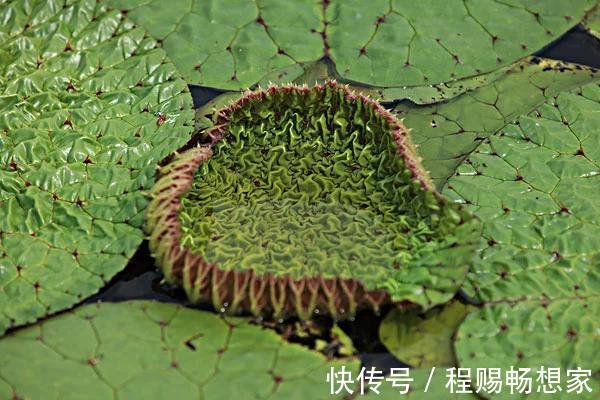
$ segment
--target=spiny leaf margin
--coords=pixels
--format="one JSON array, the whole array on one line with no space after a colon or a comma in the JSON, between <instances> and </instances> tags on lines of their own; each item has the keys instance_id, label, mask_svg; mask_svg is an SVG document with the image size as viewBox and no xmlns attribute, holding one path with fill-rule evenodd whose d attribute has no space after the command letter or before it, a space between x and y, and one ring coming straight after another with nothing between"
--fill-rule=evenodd
<instances>
[{"instance_id":1,"label":"spiny leaf margin","mask_svg":"<svg viewBox=\"0 0 600 400\"><path fill-rule=\"evenodd\" d=\"M316 101L321 104L320 96L332 96L357 107L368 109L388 124L393 145L389 148L392 158L401 157L414 181L415 190L431 202L431 208L439 211L438 220L455 219L461 234L449 235L457 241L447 248L447 257L431 257L426 254L412 264L398 272L400 277L389 286L384 283L374 283L371 275L363 278L323 275L322 268L308 276L294 276L281 272L262 273L250 268L221 268L202 254L187 248L182 241L183 229L179 215L183 195L189 191L202 163L210 159L212 153L211 145L193 148L182 154L162 171L161 177L153 190L153 199L149 208L147 230L150 236L151 251L164 271L168 281L183 285L192 301L210 301L218 308L228 308L232 313L240 307L256 314L272 313L276 316L292 312L306 319L316 310L323 309L335 316L353 315L358 306L368 306L377 309L386 302L414 304L427 308L448 300L461 282L469 263L469 251L478 237L477 221L457 209L448 209L449 203L432 189L415 156L406 129L388 112L375 102L361 95L357 95L332 81L312 88L295 86L271 87L265 91L251 92L228 107L215 113L214 126L190 142L187 147L199 142L218 143L225 136L229 137L229 120L239 111L240 115L258 115L264 112L245 110L246 105L254 107L271 98L281 97L281 101L288 102L297 95L303 101ZM444 267L446 258L455 256L451 267ZM425 278L432 273L435 277ZM253 141L252 135L246 140Z\"/></svg>"}]
</instances>

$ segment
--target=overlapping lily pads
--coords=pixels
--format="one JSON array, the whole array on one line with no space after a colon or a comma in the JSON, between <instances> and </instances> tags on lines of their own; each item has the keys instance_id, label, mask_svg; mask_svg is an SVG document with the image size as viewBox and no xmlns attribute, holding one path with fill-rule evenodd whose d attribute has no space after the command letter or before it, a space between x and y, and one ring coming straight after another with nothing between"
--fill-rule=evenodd
<instances>
[{"instance_id":1,"label":"overlapping lily pads","mask_svg":"<svg viewBox=\"0 0 600 400\"><path fill-rule=\"evenodd\" d=\"M142 190L153 184L156 163L188 140L193 116L191 98L186 85L155 41L116 11L107 11L106 6L93 0L71 2L57 1L14 1L0 5L0 70L0 314L0 332L11 326L33 321L42 316L70 306L95 292L124 267L142 240L143 211L146 203Z\"/></svg>"},{"instance_id":2,"label":"overlapping lily pads","mask_svg":"<svg viewBox=\"0 0 600 400\"><path fill-rule=\"evenodd\" d=\"M379 1L339 0L284 2L272 0L221 2L216 1L163 3L157 0L20 1L0 4L0 316L0 332L70 306L94 292L122 268L141 242L146 189L152 186L157 162L188 141L192 126L191 99L175 68L191 83L226 90L237 90L270 82L336 78L385 101L411 99L398 107L438 188L478 216L485 226L478 260L469 273L465 293L481 304L457 329L454 361L448 341L467 308L456 302L427 314L428 320L395 310L386 321L402 344L409 344L420 329L442 330L433 340L445 348L430 359L410 347L391 349L407 363L420 366L501 367L559 367L562 373L578 367L590 369L589 386L578 398L592 398L600 389L597 357L600 304L600 206L600 88L597 82L592 69L534 58L519 61L581 21L593 35L598 35L597 0L531 2L523 0ZM214 314L150 302L90 305L13 333L0 342L0 397L7 398L157 398L221 398L225 395L243 398L328 398L324 379L330 367L359 368L357 359L332 361L240 319L224 319ZM438 275L410 275L418 284L400 287L403 297L426 307L448 300L461 282L453 278L433 300L421 289L439 287ZM430 370L412 370L417 382L407 398L449 397L441 371L436 372L429 394L422 391ZM564 379L558 397L570 398ZM398 398L397 391L387 389L381 398ZM483 397L510 397L506 387L500 395L480 393Z\"/></svg>"},{"instance_id":3,"label":"overlapping lily pads","mask_svg":"<svg viewBox=\"0 0 600 400\"><path fill-rule=\"evenodd\" d=\"M487 305L477 312L469 315L458 331L455 347L459 365L474 371L478 368L500 368L504 375L512 366L515 371L522 367L521 376L531 379L530 394L520 393L516 386L505 386L497 393L486 393L486 389L480 390L480 394L486 398L503 399L541 399L549 397L560 399L595 399L600 388L600 380L598 376L600 369L600 361L597 356L600 324L597 317L600 313L600 296L596 295L591 297L571 298L547 301L528 301ZM579 380L586 383L578 386L573 379L574 375L572 371L585 370ZM540 371L545 370L547 374L549 368L560 373L552 372L544 377Z\"/></svg>"},{"instance_id":4,"label":"overlapping lily pads","mask_svg":"<svg viewBox=\"0 0 600 400\"><path fill-rule=\"evenodd\" d=\"M287 343L272 331L250 325L246 319L224 319L212 313L193 310L176 305L144 301L88 305L9 335L0 342L0 397L55 400L82 399L163 399L167 398L188 399L221 399L225 398L248 399L321 399L342 398L342 394L330 397L326 377L331 368L338 372L342 366L354 375L360 365L357 359L328 360L322 354L311 351L299 345Z\"/></svg>"},{"instance_id":5,"label":"overlapping lily pads","mask_svg":"<svg viewBox=\"0 0 600 400\"><path fill-rule=\"evenodd\" d=\"M483 301L516 300L526 297L539 299L587 296L597 293L600 288L600 249L597 238L600 233L600 208L597 200L600 196L600 90L597 82L557 95L547 94L547 101L531 113L525 113L481 144L457 170L457 174L450 179L444 193L464 204L484 221L484 243L480 259L469 273L467 293Z\"/></svg>"},{"instance_id":6,"label":"overlapping lily pads","mask_svg":"<svg viewBox=\"0 0 600 400\"><path fill-rule=\"evenodd\" d=\"M404 119L404 123L412 129L411 134L420 154L423 158L423 165L428 171L436 186L441 190L448 179L471 152L477 148L485 138L498 131L522 114L527 113L541 104L549 97L595 79L596 71L583 66L533 57L515 64L500 77L488 85L466 93L450 101L426 106L421 106L403 103L396 107L395 111Z\"/></svg>"},{"instance_id":7,"label":"overlapping lily pads","mask_svg":"<svg viewBox=\"0 0 600 400\"><path fill-rule=\"evenodd\" d=\"M446 193L464 203L483 220L485 243L480 259L470 273L467 292L487 304L479 311L471 315L460 328L455 346L460 366L493 365L507 369L512 365L532 369L533 380L541 367L560 368L563 374L562 395L566 399L567 371L579 368L591 371L588 384L581 394L582 398L592 398L600 387L597 375L600 365L595 351L598 347L598 313L600 305L600 249L597 238L600 234L600 209L597 202L600 190L600 85L596 82L571 91L548 97L546 102L531 113L525 114L489 138L473 153L448 182ZM509 392L489 396L501 398L509 396Z\"/></svg>"},{"instance_id":8,"label":"overlapping lily pads","mask_svg":"<svg viewBox=\"0 0 600 400\"><path fill-rule=\"evenodd\" d=\"M159 0L113 0L111 4L128 15L161 41L163 47L189 82L205 86L234 90L247 88L261 82L291 81L324 57L332 61L337 76L345 81L380 87L394 87L436 85L442 90L444 83L494 71L538 50L558 37L583 18L596 4L595 0L529 2L520 0L511 2L458 0L444 1L377 0L366 3L361 0L338 0L281 2L276 0L221 2L174 2L167 7Z\"/></svg>"},{"instance_id":9,"label":"overlapping lily pads","mask_svg":"<svg viewBox=\"0 0 600 400\"><path fill-rule=\"evenodd\" d=\"M499 368L504 372L511 368L530 368L535 398L540 368L560 368L562 375L560 398L571 398L567 391L569 379L566 371L580 368L591 371L588 381L591 393L584 387L581 398L592 398L599 387L597 373L600 368L594 350L598 348L598 321L594 318L600 306L600 250L597 239L600 235L600 211L597 200L600 194L600 86L595 75L572 66L543 69L531 75L523 68L524 80L516 73L494 83L492 90L485 87L463 95L452 102L430 107L406 106L407 120L416 121L414 136L429 135L439 128L468 125L468 114L451 114L453 103L467 105L492 104L509 123L498 121L473 129L480 139L458 157L465 160L454 173L451 168L445 169L452 174L442 192L463 204L482 220L484 228L480 257L469 273L465 293L483 304L480 309L470 314L459 328L455 344L458 366L466 368ZM558 93L542 79L547 72L561 80L554 82L555 88L564 87L590 79L591 83ZM518 91L509 81L530 83L534 89L526 100L513 98ZM479 392L483 397L512 398L509 387L498 393ZM404 358L411 356L410 347L396 350ZM390 327L397 330L407 325L401 320ZM432 118L431 128L424 129L427 118L425 114ZM542 96L543 104L532 107ZM420 150L428 150L426 139ZM497 89L512 87L510 93ZM433 160L431 165L444 172ZM382 334L391 330L383 325ZM475 374L471 386L476 390ZM442 128L442 141L447 135Z\"/></svg>"}]
</instances>

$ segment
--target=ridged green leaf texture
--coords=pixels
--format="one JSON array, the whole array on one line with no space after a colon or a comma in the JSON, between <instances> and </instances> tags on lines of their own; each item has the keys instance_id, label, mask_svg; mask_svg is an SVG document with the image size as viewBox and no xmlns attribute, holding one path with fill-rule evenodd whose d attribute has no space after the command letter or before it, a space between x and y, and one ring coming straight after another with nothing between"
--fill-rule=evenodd
<instances>
[{"instance_id":1,"label":"ridged green leaf texture","mask_svg":"<svg viewBox=\"0 0 600 400\"><path fill-rule=\"evenodd\" d=\"M513 110L498 115L509 123L499 121L473 128L479 139L457 158L466 160L452 174L442 192L471 210L485 224L479 258L469 272L467 282L463 288L466 295L481 303L480 308L468 315L458 329L454 346L458 367L471 368L472 375L476 368L531 368L534 394L527 396L510 393L510 388L504 387L500 394L479 393L485 398L544 398L536 390L537 371L542 367L562 369L562 391L552 397L569 399L576 394L567 393L567 370L579 368L592 370L589 385L593 391L576 396L592 399L599 389L597 350L599 325L596 317L600 304L600 249L598 245L600 209L597 199L600 195L600 86L595 75L571 65L561 65L551 69L544 59L535 62L544 68L531 73L527 67L487 86L467 93L450 102L434 106L405 108L406 121L414 120L414 137L429 135L433 141L435 129L442 128L442 140L454 126L467 126L475 105L495 103L497 110ZM394 311L383 324L381 338L393 350L394 338L420 340L419 336L403 335L390 336L389 332L419 328L410 322L411 315ZM511 80L525 90L535 87L528 99L513 100L521 94ZM408 362L412 346L395 350L402 360ZM451 113L462 102L468 113ZM436 119L429 129L419 129L426 126L428 118ZM426 138L419 149L428 150ZM429 165L444 171L434 160ZM432 325L435 321L435 314L432 320L420 323ZM557 79L549 86L551 76Z\"/></svg>"},{"instance_id":2,"label":"ridged green leaf texture","mask_svg":"<svg viewBox=\"0 0 600 400\"><path fill-rule=\"evenodd\" d=\"M458 331L455 346L459 366L470 368L495 367L507 371L511 367L532 369L528 376L533 379L532 393L528 395L516 393L511 395L509 387L503 387L500 394L483 394L486 398L501 399L542 399L550 397L554 399L596 399L600 389L598 347L600 324L597 317L600 313L600 296L596 295L591 297L571 298L548 301L526 301L515 303L491 304L468 316ZM536 380L541 367L561 369L561 390L553 394L538 393ZM567 393L569 376L567 371L579 368L592 371L587 384L592 392L585 390L578 394L574 392Z\"/></svg>"},{"instance_id":3,"label":"ridged green leaf texture","mask_svg":"<svg viewBox=\"0 0 600 400\"><path fill-rule=\"evenodd\" d=\"M179 211L184 246L173 246L151 230L151 246L170 282L181 284L192 301L262 313L269 306L309 318L316 309L327 310L336 317L351 315L370 288L402 306L390 313L381 326L380 338L399 359L417 368L438 366L428 393L423 393L430 369L412 369L415 382L407 399L476 397L448 394L444 366L487 368L531 367L534 381L539 367L559 367L563 376L562 391L551 398L595 399L600 388L598 352L600 301L600 85L594 69L530 56L580 22L594 36L599 37L598 0L370 0L236 0L224 2L214 0L0 1L0 333L70 307L99 290L125 266L142 241L149 194L160 160L177 160L162 170L160 194L174 183L163 179L200 153L202 163ZM327 399L326 372L344 365L356 374L360 362L352 357L333 361L247 321L169 304L138 302L87 305L28 327L15 329L0 341L0 399L161 398ZM327 97L307 105L297 98L243 108L221 142L173 154L191 138L193 110L186 82L227 92L199 112L198 128L219 131L219 116L209 123L206 111L242 95L240 90L281 82L312 83L334 78L375 99L393 104L414 142L435 187L454 202L434 194L416 156L411 162L427 189L421 192L377 117ZM590 368L592 393L566 394L566 369ZM184 248L219 264L222 270L189 262L193 256L177 257ZM485 398L547 398L544 394L513 396L505 385L501 395L479 394ZM397 390L384 383L378 398L400 398ZM231 296L246 283L251 286L252 300ZM168 223L154 207L149 214L150 226ZM338 332L342 352L352 352L348 338ZM462 284L459 298L477 306L450 300ZM376 310L385 301L369 292ZM254 285L267 282L269 292L262 292ZM315 348L328 345L317 338ZM200 135L192 143L211 138Z\"/></svg>"},{"instance_id":4,"label":"ridged green leaf texture","mask_svg":"<svg viewBox=\"0 0 600 400\"><path fill-rule=\"evenodd\" d=\"M471 152L477 148L484 139L497 132L520 115L529 112L541 104L549 97L589 81L597 76L597 72L586 67L538 58L529 58L510 67L494 81L488 85L466 93L451 101L425 106L402 103L394 109L404 121L405 125L412 129L412 138L423 160L423 166L429 173L436 186L441 190L448 179Z\"/></svg>"},{"instance_id":5,"label":"ridged green leaf texture","mask_svg":"<svg viewBox=\"0 0 600 400\"><path fill-rule=\"evenodd\" d=\"M600 250L597 239L600 232L600 208L597 200L600 195L600 85L595 82L548 98L545 103L532 112L525 114L483 142L449 181L445 192L465 204L484 221L485 244L481 251L481 258L469 274L467 293L486 303L481 310L469 316L459 329L455 345L459 366L471 367L487 365L508 369L511 365L531 369L534 376L541 367L560 368L563 375L563 387L557 398L573 398L565 391L566 370L579 368L592 370L589 385L593 392L583 391L582 398L594 398L600 387L597 374L600 367L597 356L599 323L596 317L600 309ZM504 391L493 398L509 398L509 391ZM526 398L541 398L539 393Z\"/></svg>"},{"instance_id":6,"label":"ridged green leaf texture","mask_svg":"<svg viewBox=\"0 0 600 400\"><path fill-rule=\"evenodd\" d=\"M168 398L218 400L225 398L246 399L329 399L342 397L328 396L329 388L325 378L331 367L337 371L343 365L355 374L360 364L357 359L328 360L321 354L285 341L274 332L248 323L246 319L222 318L212 313L194 310L176 305L146 301L87 305L9 335L0 341L0 399L16 398L54 400L85 399L95 400L114 399L164 399Z\"/></svg>"},{"instance_id":7,"label":"ridged green leaf texture","mask_svg":"<svg viewBox=\"0 0 600 400\"><path fill-rule=\"evenodd\" d=\"M314 88L280 87L249 94L228 108L217 112L216 126L224 132L206 131L220 139L209 149L192 150L170 165L153 190L153 202L149 210L150 245L167 277L184 286L194 301L210 300L219 308L227 304L262 313L262 296L268 298L276 316L290 303L287 297L275 302L267 289L260 295L249 275L265 280L290 279L295 282L282 281L282 289L293 299L295 312L307 319L315 308L325 307L332 315L352 314L364 301L362 291L383 291L393 303L409 302L426 309L451 299L464 278L480 235L479 222L433 191L414 156L409 135L397 120L375 103L331 82ZM196 159L207 154L195 167L194 175L184 189L178 189L191 160ZM312 281L322 289L304 292L304 281ZM180 255L181 246L195 255ZM179 203L175 215L170 205ZM328 284L325 280L346 280ZM175 228L172 218L179 220Z\"/></svg>"},{"instance_id":8,"label":"ridged green leaf texture","mask_svg":"<svg viewBox=\"0 0 600 400\"><path fill-rule=\"evenodd\" d=\"M193 116L191 97L186 85L154 41L115 11L107 11L105 5L88 0L75 2L43 1L14 1L0 5L0 246L0 334L9 326L25 323L70 306L95 292L124 267L143 239L142 224L146 200L142 191L153 185L156 163L188 140Z\"/></svg>"},{"instance_id":9,"label":"ridged green leaf texture","mask_svg":"<svg viewBox=\"0 0 600 400\"><path fill-rule=\"evenodd\" d=\"M523 298L552 298L585 296L597 293L600 288L600 249L597 238L600 231L600 207L597 200L600 196L600 90L598 83L591 84L557 95L548 95L546 102L535 110L524 114L482 143L449 181L444 193L467 206L484 222L484 241L480 259L469 273L467 293L483 301L516 300Z\"/></svg>"},{"instance_id":10,"label":"ridged green leaf texture","mask_svg":"<svg viewBox=\"0 0 600 400\"><path fill-rule=\"evenodd\" d=\"M161 42L163 47L189 82L200 85L233 90L251 87L260 82L292 81L313 64L325 56L332 61L339 77L346 81L381 87L395 87L436 85L444 91L443 83L486 73L505 66L542 48L573 26L597 3L593 0L548 0L541 2L518 0L507 2L492 0L455 0L445 1L379 0L366 3L361 0L306 0L290 2L273 0L221 2L217 1L176 1L165 7L163 2L156 0L114 0L110 3L117 9L123 10Z\"/></svg>"}]
</instances>

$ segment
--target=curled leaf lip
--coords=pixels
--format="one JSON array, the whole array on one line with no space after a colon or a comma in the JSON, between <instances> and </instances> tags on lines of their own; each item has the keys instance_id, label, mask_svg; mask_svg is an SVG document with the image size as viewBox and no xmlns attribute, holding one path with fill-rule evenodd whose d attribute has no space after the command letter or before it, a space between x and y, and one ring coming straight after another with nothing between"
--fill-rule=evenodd
<instances>
[{"instance_id":1,"label":"curled leaf lip","mask_svg":"<svg viewBox=\"0 0 600 400\"><path fill-rule=\"evenodd\" d=\"M230 123L234 112L250 102L264 100L276 93L303 95L330 90L339 91L349 103L359 102L373 110L388 126L398 153L402 158L413 179L423 191L429 192L443 204L451 203L435 190L426 172L421 165L409 136L409 130L391 113L375 101L363 95L352 92L347 86L338 84L333 80L312 87L295 85L273 86L257 91L249 91L228 106L215 112L212 127L198 134L161 168L157 182L152 191L150 203L147 210L147 230L151 252L162 269L168 282L183 286L191 302L209 302L219 311L233 313L242 310L251 312L256 315L267 315L278 318L294 315L306 320L319 310L324 310L336 318L352 317L359 308L370 308L377 311L384 305L393 303L401 307L417 307L421 305L409 299L394 299L383 285L378 288L368 288L360 279L324 276L320 273L309 277L295 278L288 274L258 273L251 269L242 270L224 269L182 244L182 224L178 214L182 204L181 199L192 186L195 174L202 164L210 159L215 145L228 137Z\"/></svg>"}]
</instances>

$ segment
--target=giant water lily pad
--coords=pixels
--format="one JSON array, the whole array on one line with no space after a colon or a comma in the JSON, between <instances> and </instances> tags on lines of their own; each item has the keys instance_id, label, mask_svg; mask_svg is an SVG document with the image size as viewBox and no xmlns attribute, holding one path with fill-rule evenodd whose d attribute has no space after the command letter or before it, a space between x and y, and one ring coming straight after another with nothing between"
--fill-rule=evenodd
<instances>
[{"instance_id":1,"label":"giant water lily pad","mask_svg":"<svg viewBox=\"0 0 600 400\"><path fill-rule=\"evenodd\" d=\"M600 250L597 239L600 234L600 208L597 200L600 196L600 88L597 82L571 91L548 97L546 102L534 111L520 116L515 121L484 141L449 181L445 194L468 206L484 223L484 240L481 256L469 274L467 293L484 301L513 300L524 298L552 298L585 296L597 293L600 288Z\"/></svg>"},{"instance_id":2,"label":"giant water lily pad","mask_svg":"<svg viewBox=\"0 0 600 400\"><path fill-rule=\"evenodd\" d=\"M345 80L380 87L441 85L446 82L486 73L507 65L545 46L577 23L596 4L596 0L552 1L534 2L522 0L508 2L460 0L444 1L377 0L366 3L361 0L338 0L281 2L276 0L222 2L214 1L191 2L187 1L174 2L168 6L157 0L112 0L111 4L125 13L156 37L190 83L225 89L244 89L261 82L292 81L324 57L331 60L339 77Z\"/></svg>"},{"instance_id":3,"label":"giant water lily pad","mask_svg":"<svg viewBox=\"0 0 600 400\"><path fill-rule=\"evenodd\" d=\"M498 131L521 115L529 112L554 95L595 79L597 72L584 66L537 58L530 58L514 65L490 84L464 94L450 101L427 106L420 106L402 102L394 111L404 118L404 123L412 129L411 133L419 154L423 159L423 165L430 175L436 186L441 189L456 169L472 151L476 149L484 139Z\"/></svg>"},{"instance_id":4,"label":"giant water lily pad","mask_svg":"<svg viewBox=\"0 0 600 400\"><path fill-rule=\"evenodd\" d=\"M452 99L462 94L480 87L488 85L502 78L506 75L512 73L515 69L527 64L527 58L516 62L505 67L486 73L455 80L436 85L409 86L382 88L372 88L356 85L356 88L384 103L396 102L398 100L408 100L417 105L422 105L431 104Z\"/></svg>"},{"instance_id":5,"label":"giant water lily pad","mask_svg":"<svg viewBox=\"0 0 600 400\"><path fill-rule=\"evenodd\" d=\"M142 240L143 211L147 203L141 190L153 185L156 163L188 140L193 116L191 98L185 85L154 41L115 11L108 11L94 0L70 3L55 1L14 1L0 5L0 161L0 333L10 326L25 323L70 306L95 292L124 267Z\"/></svg>"},{"instance_id":6,"label":"giant water lily pad","mask_svg":"<svg viewBox=\"0 0 600 400\"><path fill-rule=\"evenodd\" d=\"M559 368L562 374L561 389L555 397L570 398L576 394L567 392L569 381L568 371L580 368L590 371L588 385L578 397L594 399L600 387L598 380L598 313L600 309L600 249L597 238L600 234L600 211L597 200L600 194L600 84L592 83L571 91L548 97L547 101L533 112L520 116L517 120L486 140L448 182L446 193L464 203L483 220L485 241L481 257L470 272L466 292L486 303L481 310L469 316L460 327L455 346L459 364L463 367L531 368L534 396L516 395L525 398L543 398L543 390L558 390L555 385L542 386L538 393L537 386L541 368ZM481 392L487 397L511 399L509 389L505 388L501 394Z\"/></svg>"},{"instance_id":7,"label":"giant water lily pad","mask_svg":"<svg viewBox=\"0 0 600 400\"><path fill-rule=\"evenodd\" d=\"M214 126L193 141L204 140L212 143L185 152L165 168L152 192L153 199L148 211L150 247L168 280L183 285L192 301L211 301L217 308L240 309L277 316L294 313L308 319L315 310L327 311L334 316L352 315L358 307L368 306L376 309L386 302L412 304L427 309L451 298L463 280L479 238L479 222L442 197L434 190L416 158L407 132L400 122L378 104L330 81L312 88L294 86L274 87L264 91L252 92L230 106L215 113Z\"/></svg>"},{"instance_id":8,"label":"giant water lily pad","mask_svg":"<svg viewBox=\"0 0 600 400\"><path fill-rule=\"evenodd\" d=\"M505 82L528 82L540 85L526 101L510 99L518 89L499 80L489 88L485 87L458 97L453 103L474 104L495 103L498 110L509 110L513 123L494 122L475 131L482 139L463 155L466 160L450 178L443 193L463 204L484 222L481 256L470 271L464 289L467 294L484 303L481 309L470 314L459 328L455 346L459 367L471 368L473 390L477 390L476 368L501 368L504 374L511 367L532 368L533 391L536 391L536 370L543 366L563 369L563 394L567 399L575 394L566 395L567 369L590 368L596 381L589 383L597 393L597 323L592 316L597 315L600 278L600 250L596 239L600 234L598 199L599 162L600 88L594 75L572 66L563 66L564 72L540 71L522 78L517 73L507 76ZM412 106L405 121L422 121L413 134L428 134L442 127L442 133L453 126L469 126L469 114L451 113L451 104L422 108ZM554 87L566 86L584 78L595 82L558 94L542 79L548 72L559 78ZM400 319L387 329L401 330L408 322ZM541 96L545 102L529 112L531 105ZM510 388L503 387L502 394L493 397L510 397ZM410 354L410 347L398 349L398 354ZM423 129L430 117L434 123L429 130ZM487 397L491 394L480 389L480 395ZM425 142L420 149L428 151ZM582 398L593 396L586 392Z\"/></svg>"},{"instance_id":9,"label":"giant water lily pad","mask_svg":"<svg viewBox=\"0 0 600 400\"><path fill-rule=\"evenodd\" d=\"M326 378L330 368L338 372L342 366L354 375L360 363L355 359L329 360L319 353L311 351L299 345L287 343L274 332L248 323L246 319L224 319L212 313L193 310L170 304L145 301L88 305L10 334L0 342L0 397L49 400L134 398L147 399L222 399L226 397L240 399L319 399L342 398L328 395L329 389Z\"/></svg>"},{"instance_id":10,"label":"giant water lily pad","mask_svg":"<svg viewBox=\"0 0 600 400\"><path fill-rule=\"evenodd\" d=\"M464 368L500 368L504 375L512 366L514 370L530 368L523 376L531 379L531 394L519 393L517 386L503 386L499 393L489 393L483 388L478 392L486 398L527 399L541 399L549 397L559 399L596 399L600 389L598 347L600 325L597 317L600 313L600 297L596 295L586 298L568 298L551 301L525 301L514 304L506 303L489 305L468 316L459 329L455 343L455 347L459 365ZM574 386L573 373L568 370L589 370L579 380L587 382L585 387ZM542 369L560 369L559 376L552 372L549 378L559 380L552 383L546 375L545 382L538 381ZM475 374L473 371L473 388L477 390ZM544 393L545 390L553 394Z\"/></svg>"}]
</instances>

